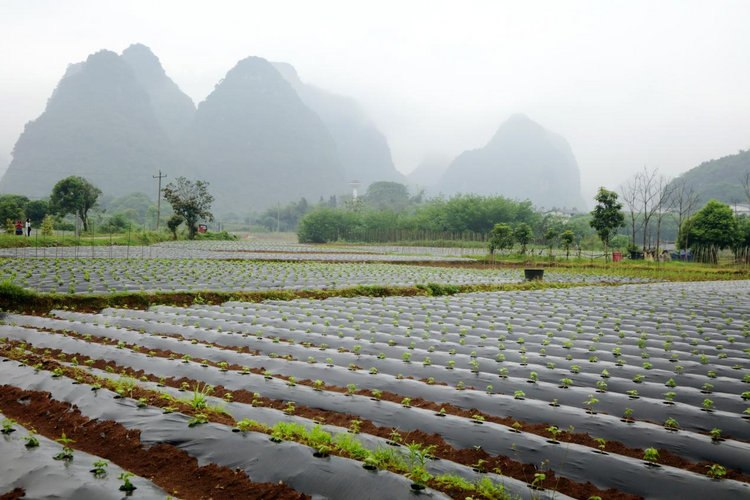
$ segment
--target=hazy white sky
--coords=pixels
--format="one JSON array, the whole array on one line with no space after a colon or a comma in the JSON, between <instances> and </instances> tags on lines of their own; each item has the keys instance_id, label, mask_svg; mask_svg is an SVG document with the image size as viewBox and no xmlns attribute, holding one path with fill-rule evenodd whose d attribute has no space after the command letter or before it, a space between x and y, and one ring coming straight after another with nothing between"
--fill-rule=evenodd
<instances>
[{"instance_id":1,"label":"hazy white sky","mask_svg":"<svg viewBox=\"0 0 750 500\"><path fill-rule=\"evenodd\" d=\"M521 112L568 139L581 167L584 196L589 200L599 185L614 188L642 165L657 166L673 176L702 162L750 147L750 0L660 1L387 1L216 1L0 0L0 170L26 122L38 116L67 65L103 48L119 52L135 41L150 46L169 74L197 104L238 60L250 55L294 64L303 80L359 100L387 136L399 171L410 172L428 151L452 155L484 145L509 114Z\"/></svg>"}]
</instances>

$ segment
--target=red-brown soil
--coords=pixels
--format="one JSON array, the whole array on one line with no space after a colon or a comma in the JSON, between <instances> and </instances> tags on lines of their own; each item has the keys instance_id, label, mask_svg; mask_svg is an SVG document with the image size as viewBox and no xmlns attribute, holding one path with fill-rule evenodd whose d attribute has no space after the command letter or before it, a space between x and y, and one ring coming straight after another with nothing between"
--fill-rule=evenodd
<instances>
[{"instance_id":1,"label":"red-brown soil","mask_svg":"<svg viewBox=\"0 0 750 500\"><path fill-rule=\"evenodd\" d=\"M256 499L261 500L303 500L311 497L296 492L284 484L260 483L252 482L244 472L210 464L199 468L196 459L172 445L160 444L146 449L139 440L139 431L132 431L112 421L97 422L82 416L75 406L53 400L48 393L21 390L12 386L4 385L0 391L0 410L7 416L13 418L48 438L56 440L63 432L74 441L73 448L107 459L121 467L153 482L168 492L187 500L205 500L217 498L232 500ZM4 496L0 498L18 498Z\"/></svg>"}]
</instances>

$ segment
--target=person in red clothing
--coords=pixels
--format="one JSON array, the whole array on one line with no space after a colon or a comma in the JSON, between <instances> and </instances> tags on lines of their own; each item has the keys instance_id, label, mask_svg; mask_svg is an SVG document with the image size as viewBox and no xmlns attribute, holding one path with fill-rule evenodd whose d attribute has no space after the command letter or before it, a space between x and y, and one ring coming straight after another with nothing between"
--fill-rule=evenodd
<instances>
[{"instance_id":1,"label":"person in red clothing","mask_svg":"<svg viewBox=\"0 0 750 500\"><path fill-rule=\"evenodd\" d=\"M21 220L19 218L16 223L15 225L16 235L21 236L23 235L23 224Z\"/></svg>"}]
</instances>

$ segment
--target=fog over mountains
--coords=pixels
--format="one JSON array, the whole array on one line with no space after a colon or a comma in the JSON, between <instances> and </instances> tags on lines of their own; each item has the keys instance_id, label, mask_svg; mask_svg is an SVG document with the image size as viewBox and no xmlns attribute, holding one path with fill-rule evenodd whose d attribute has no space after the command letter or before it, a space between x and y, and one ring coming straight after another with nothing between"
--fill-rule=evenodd
<instances>
[{"instance_id":1,"label":"fog over mountains","mask_svg":"<svg viewBox=\"0 0 750 500\"><path fill-rule=\"evenodd\" d=\"M108 194L119 195L134 191L155 192L156 184L152 177L161 169L172 180L180 175L210 181L217 211L243 212L305 197L311 202L348 192L347 182L356 179L366 185L378 181L394 181L425 187L430 194L474 193L532 200L537 206L586 209L580 190L580 175L575 157L567 141L523 115L514 115L503 124L485 147L463 153L454 159L430 154L408 178L394 167L387 139L356 101L304 82L289 63L271 63L261 57L248 57L238 62L198 107L165 72L158 58L144 45L134 44L119 55L106 49L91 55L83 62L70 65L50 98L42 115L27 124L16 144L8 171L0 182L0 190L39 198L48 194L56 181L69 175L83 175Z\"/></svg>"}]
</instances>

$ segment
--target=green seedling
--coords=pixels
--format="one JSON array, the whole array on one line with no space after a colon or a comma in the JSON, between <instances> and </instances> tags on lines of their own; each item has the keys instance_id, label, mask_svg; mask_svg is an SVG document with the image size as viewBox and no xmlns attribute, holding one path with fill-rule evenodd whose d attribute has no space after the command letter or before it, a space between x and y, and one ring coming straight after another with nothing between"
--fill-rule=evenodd
<instances>
[{"instance_id":1,"label":"green seedling","mask_svg":"<svg viewBox=\"0 0 750 500\"><path fill-rule=\"evenodd\" d=\"M25 447L30 448L38 447L39 446L39 442L38 440L35 436L36 432L33 428L28 430L28 435L22 438L26 441Z\"/></svg>"},{"instance_id":2,"label":"green seedling","mask_svg":"<svg viewBox=\"0 0 750 500\"><path fill-rule=\"evenodd\" d=\"M130 478L134 476L134 474L127 472L123 472L118 476L118 480L124 483L119 487L119 491L131 492L137 488L131 483Z\"/></svg>"},{"instance_id":3,"label":"green seedling","mask_svg":"<svg viewBox=\"0 0 750 500\"><path fill-rule=\"evenodd\" d=\"M62 432L61 438L56 439L55 441L63 445L62 451L53 457L56 460L63 460L65 461L72 460L74 451L69 445L76 442L68 437L67 439L66 433Z\"/></svg>"},{"instance_id":4,"label":"green seedling","mask_svg":"<svg viewBox=\"0 0 750 500\"><path fill-rule=\"evenodd\" d=\"M188 426L191 427L195 427L195 426L208 423L208 416L204 413L196 413L193 417L188 420Z\"/></svg>"},{"instance_id":5,"label":"green seedling","mask_svg":"<svg viewBox=\"0 0 750 500\"><path fill-rule=\"evenodd\" d=\"M719 442L721 439L722 432L721 429L715 428L713 428L710 432L709 430L709 434L711 437L712 441Z\"/></svg>"},{"instance_id":6,"label":"green seedling","mask_svg":"<svg viewBox=\"0 0 750 500\"><path fill-rule=\"evenodd\" d=\"M714 479L721 479L727 474L726 468L718 464L714 464L705 467L709 470L706 473L706 475Z\"/></svg>"},{"instance_id":7,"label":"green seedling","mask_svg":"<svg viewBox=\"0 0 750 500\"><path fill-rule=\"evenodd\" d=\"M599 451L603 453L605 449L606 445L606 440L605 440L602 438L594 438L594 442L595 440L598 444Z\"/></svg>"},{"instance_id":8,"label":"green seedling","mask_svg":"<svg viewBox=\"0 0 750 500\"><path fill-rule=\"evenodd\" d=\"M106 461L102 460L98 460L92 464L94 468L90 472L97 476L102 476L107 473L105 468L110 464Z\"/></svg>"},{"instance_id":9,"label":"green seedling","mask_svg":"<svg viewBox=\"0 0 750 500\"><path fill-rule=\"evenodd\" d=\"M679 425L677 421L673 418L669 417L663 424L665 428L672 430L677 430L679 429Z\"/></svg>"},{"instance_id":10,"label":"green seedling","mask_svg":"<svg viewBox=\"0 0 750 500\"><path fill-rule=\"evenodd\" d=\"M651 447L644 450L644 458L643 458L646 462L650 464L654 464L658 461L659 457L659 451L654 448Z\"/></svg>"},{"instance_id":11,"label":"green seedling","mask_svg":"<svg viewBox=\"0 0 750 500\"><path fill-rule=\"evenodd\" d=\"M5 418L7 419L2 420L2 428L0 431L0 433L8 435L16 430L12 427L18 423L14 420Z\"/></svg>"}]
</instances>

